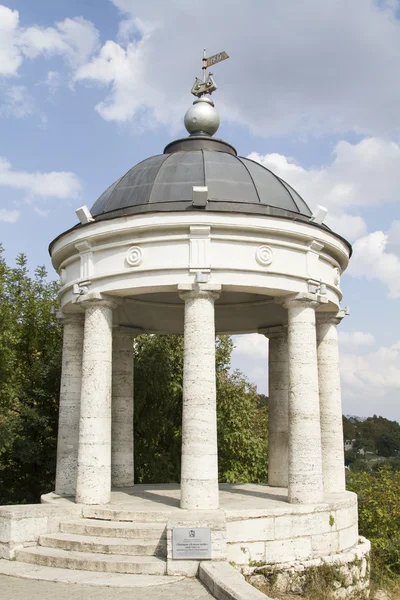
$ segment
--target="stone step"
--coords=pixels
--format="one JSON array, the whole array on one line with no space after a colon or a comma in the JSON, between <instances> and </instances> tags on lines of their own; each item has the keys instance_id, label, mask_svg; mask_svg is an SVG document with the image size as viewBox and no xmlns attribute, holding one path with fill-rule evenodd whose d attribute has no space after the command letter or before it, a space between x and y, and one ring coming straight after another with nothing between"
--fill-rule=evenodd
<instances>
[{"instance_id":1,"label":"stone step","mask_svg":"<svg viewBox=\"0 0 400 600\"><path fill-rule=\"evenodd\" d=\"M166 524L170 515L170 511L134 511L126 509L92 506L85 506L82 512L82 516L86 518L103 520L132 522L145 523L153 523L160 522Z\"/></svg>"},{"instance_id":2,"label":"stone step","mask_svg":"<svg viewBox=\"0 0 400 600\"><path fill-rule=\"evenodd\" d=\"M166 575L166 561L156 556L131 556L89 553L64 550L56 548L48 548L39 546L21 549L16 552L16 560L21 562L51 567L90 571L114 573L158 575Z\"/></svg>"},{"instance_id":3,"label":"stone step","mask_svg":"<svg viewBox=\"0 0 400 600\"><path fill-rule=\"evenodd\" d=\"M159 540L131 539L82 535L71 533L62 533L58 533L40 536L39 541L39 545L43 547L56 548L64 550L83 552L107 554L138 556L166 556L166 552L167 546L166 539Z\"/></svg>"},{"instance_id":4,"label":"stone step","mask_svg":"<svg viewBox=\"0 0 400 600\"><path fill-rule=\"evenodd\" d=\"M166 539L166 522L160 523L138 523L100 520L94 519L80 519L63 522L60 525L60 531L64 533L72 533L82 535L87 535L104 537L155 540Z\"/></svg>"}]
</instances>

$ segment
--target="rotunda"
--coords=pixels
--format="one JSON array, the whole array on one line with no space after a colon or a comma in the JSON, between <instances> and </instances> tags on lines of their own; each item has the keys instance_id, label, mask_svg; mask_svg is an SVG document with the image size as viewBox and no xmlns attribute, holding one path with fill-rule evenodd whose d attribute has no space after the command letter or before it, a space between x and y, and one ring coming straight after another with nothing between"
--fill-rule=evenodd
<instances>
[{"instance_id":1,"label":"rotunda","mask_svg":"<svg viewBox=\"0 0 400 600\"><path fill-rule=\"evenodd\" d=\"M220 120L210 98L198 98L184 119L190 136L170 143L161 154L143 160L110 186L92 206L90 220L58 236L49 247L53 263L61 278L60 303L65 326L64 360L67 382L62 388L56 492L77 497L77 501L91 504L108 502L112 483L118 487L133 485L133 441L132 342L136 333L184 333L185 343L181 503L184 508L218 508L218 499L214 356L214 332L231 334L260 332L270 339L270 390L269 485L287 486L290 503L321 502L324 493L344 491L344 466L336 324L342 319L340 277L348 262L352 247L326 226L316 222L307 204L292 187L266 168L247 158L239 157L233 146L212 136ZM112 380L112 418L110 397Z\"/></svg>"},{"instance_id":2,"label":"rotunda","mask_svg":"<svg viewBox=\"0 0 400 600\"><path fill-rule=\"evenodd\" d=\"M255 161L238 156L233 145L214 137L220 121L210 96L197 99L184 117L189 136L169 143L163 153L143 160L115 182L96 201L82 223L61 234L50 245L51 260L61 279L60 316L64 325L63 359L55 497L73 497L79 505L108 505L113 488L135 496L133 450L133 341L139 333L184 334L184 362L181 481L177 494L181 510L219 513L221 493L228 488L218 484L215 366L215 334L259 333L269 338L269 414L268 485L248 493L259 498L257 534L250 528L250 509L237 510L226 530L225 558L244 565L258 556L255 547L243 554L243 545L263 544L264 559L273 563L331 555L358 546L357 498L345 489L343 439L337 324L342 320L340 277L350 261L351 245L317 218L300 195L285 181Z\"/></svg>"}]
</instances>

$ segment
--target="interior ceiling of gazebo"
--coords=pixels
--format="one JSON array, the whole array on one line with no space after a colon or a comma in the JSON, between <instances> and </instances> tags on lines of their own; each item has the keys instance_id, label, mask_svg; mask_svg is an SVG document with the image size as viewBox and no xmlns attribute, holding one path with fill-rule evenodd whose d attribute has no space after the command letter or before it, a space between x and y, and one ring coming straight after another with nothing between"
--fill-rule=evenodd
<instances>
[{"instance_id":1,"label":"interior ceiling of gazebo","mask_svg":"<svg viewBox=\"0 0 400 600\"><path fill-rule=\"evenodd\" d=\"M285 309L274 301L274 297L258 294L224 290L215 304L216 333L237 333L256 332L261 328L284 324L287 320L287 313ZM135 326L148 332L171 333L183 333L184 321L184 302L179 297L177 291L136 295L125 298L124 304L120 308L119 313L120 325Z\"/></svg>"}]
</instances>

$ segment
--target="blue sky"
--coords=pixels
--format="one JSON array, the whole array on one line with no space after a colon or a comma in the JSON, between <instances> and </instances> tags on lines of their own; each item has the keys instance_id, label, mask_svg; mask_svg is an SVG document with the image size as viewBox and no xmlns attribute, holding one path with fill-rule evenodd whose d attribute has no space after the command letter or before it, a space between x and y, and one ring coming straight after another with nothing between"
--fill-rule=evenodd
<instances>
[{"instance_id":1,"label":"blue sky","mask_svg":"<svg viewBox=\"0 0 400 600\"><path fill-rule=\"evenodd\" d=\"M31 267L44 263L53 274L47 251L49 241L76 222L75 209L83 204L90 206L108 185L140 160L161 152L169 141L184 134L183 115L191 102L190 89L195 75L200 75L202 47L212 54L224 49L232 57L213 70L219 88L214 98L222 119L218 135L236 146L241 156L252 156L294 185L313 208L318 203L329 208L328 224L354 243L354 255L347 273L341 278L345 304L352 310L340 326L344 412L366 416L376 413L400 421L400 192L400 149L399 130L400 82L400 8L398 0L303 0L301 5L295 0L177 0L145 2L141 0L20 0L0 3L0 238L10 263L20 251L27 253ZM245 372L262 392L266 389L266 340L257 335L238 337L233 364Z\"/></svg>"}]
</instances>

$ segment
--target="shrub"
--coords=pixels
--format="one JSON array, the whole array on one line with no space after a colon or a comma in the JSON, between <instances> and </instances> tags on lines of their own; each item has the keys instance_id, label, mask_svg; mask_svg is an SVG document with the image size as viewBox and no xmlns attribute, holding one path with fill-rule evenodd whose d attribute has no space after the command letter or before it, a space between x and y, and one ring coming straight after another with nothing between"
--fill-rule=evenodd
<instances>
[{"instance_id":1,"label":"shrub","mask_svg":"<svg viewBox=\"0 0 400 600\"><path fill-rule=\"evenodd\" d=\"M350 472L347 476L347 487L358 494L359 520L359 526L360 534L371 540L372 546L373 570L377 571L382 569L391 574L400 574L400 472L393 470L389 464L385 463L374 472Z\"/></svg>"}]
</instances>

